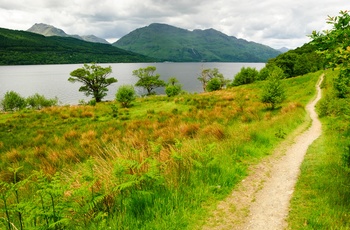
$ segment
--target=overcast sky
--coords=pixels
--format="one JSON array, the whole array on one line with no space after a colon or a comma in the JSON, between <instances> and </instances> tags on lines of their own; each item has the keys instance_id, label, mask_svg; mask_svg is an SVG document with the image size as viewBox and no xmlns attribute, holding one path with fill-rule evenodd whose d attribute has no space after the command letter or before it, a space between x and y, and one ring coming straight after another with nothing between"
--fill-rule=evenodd
<instances>
[{"instance_id":1,"label":"overcast sky","mask_svg":"<svg viewBox=\"0 0 350 230\"><path fill-rule=\"evenodd\" d=\"M340 10L350 10L350 0L344 0L97 0L0 0L0 27L21 30L26 30L36 23L45 23L64 30L68 34L88 35L92 34L110 41L114 41L137 28L143 27L155 22L164 23L189 30L214 28L228 35L264 44L276 48L286 47L291 48L296 48L309 41L308 35L314 30L320 31L328 28L326 22L327 15L334 16L338 15Z\"/></svg>"}]
</instances>

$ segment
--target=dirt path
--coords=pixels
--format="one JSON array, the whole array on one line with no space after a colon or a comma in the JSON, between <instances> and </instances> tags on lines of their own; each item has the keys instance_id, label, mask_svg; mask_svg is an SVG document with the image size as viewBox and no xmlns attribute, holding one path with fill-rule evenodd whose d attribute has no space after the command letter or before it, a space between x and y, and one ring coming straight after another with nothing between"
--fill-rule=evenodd
<instances>
[{"instance_id":1,"label":"dirt path","mask_svg":"<svg viewBox=\"0 0 350 230\"><path fill-rule=\"evenodd\" d=\"M208 220L206 225L203 229L207 230L216 229L244 229L271 230L284 229L288 226L285 220L288 214L289 204L299 172L299 169L309 145L321 135L321 124L315 111L315 105L321 97L320 85L324 76L322 75L317 85L317 97L311 102L306 107L312 122L310 127L304 126L298 128L290 138L285 140L276 150L275 153L251 169L251 174L244 180L240 184L233 192L232 194L218 205L217 209Z\"/></svg>"}]
</instances>

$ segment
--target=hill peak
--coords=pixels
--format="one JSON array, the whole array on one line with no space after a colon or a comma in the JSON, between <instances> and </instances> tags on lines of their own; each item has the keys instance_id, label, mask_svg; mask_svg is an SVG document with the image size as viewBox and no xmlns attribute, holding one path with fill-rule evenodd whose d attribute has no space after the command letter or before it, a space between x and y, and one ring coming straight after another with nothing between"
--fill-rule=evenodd
<instances>
[{"instance_id":1,"label":"hill peak","mask_svg":"<svg viewBox=\"0 0 350 230\"><path fill-rule=\"evenodd\" d=\"M35 23L32 27L27 30L29 32L40 34L48 37L51 36L67 37L71 37L82 40L90 42L98 43L109 44L105 39L99 38L93 35L82 36L76 35L70 35L66 34L63 30L55 27L54 26L43 23Z\"/></svg>"},{"instance_id":2,"label":"hill peak","mask_svg":"<svg viewBox=\"0 0 350 230\"><path fill-rule=\"evenodd\" d=\"M212 28L202 30L198 29L191 31L170 25L159 23L153 23L148 26L136 29L117 41L113 45L123 49L142 54L147 56L159 58L164 61L187 62L199 62L203 61L214 62L265 62L269 59L278 56L280 52L268 46L252 42L249 42L243 39L238 39L233 36L229 36L219 31Z\"/></svg>"}]
</instances>

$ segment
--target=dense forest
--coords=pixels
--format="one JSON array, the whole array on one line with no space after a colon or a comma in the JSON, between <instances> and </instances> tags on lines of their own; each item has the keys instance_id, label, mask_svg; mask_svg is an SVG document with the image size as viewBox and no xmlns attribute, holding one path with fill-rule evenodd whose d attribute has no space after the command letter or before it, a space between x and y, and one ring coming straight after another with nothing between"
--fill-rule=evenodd
<instances>
[{"instance_id":1,"label":"dense forest","mask_svg":"<svg viewBox=\"0 0 350 230\"><path fill-rule=\"evenodd\" d=\"M12 30L0 28L0 65L16 65L39 64L62 64L85 63L97 62L100 63L133 62L148 62L155 61L155 58L151 58L128 51L120 49L111 45L87 42L78 39L67 37L47 37L29 32Z\"/></svg>"}]
</instances>

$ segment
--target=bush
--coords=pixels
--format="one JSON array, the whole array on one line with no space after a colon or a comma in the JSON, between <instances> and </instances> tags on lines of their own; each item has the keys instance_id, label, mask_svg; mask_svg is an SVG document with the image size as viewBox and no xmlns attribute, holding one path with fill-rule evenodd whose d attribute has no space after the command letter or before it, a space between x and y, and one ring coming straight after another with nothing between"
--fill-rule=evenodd
<instances>
[{"instance_id":1,"label":"bush","mask_svg":"<svg viewBox=\"0 0 350 230\"><path fill-rule=\"evenodd\" d=\"M171 77L169 80L169 82L165 89L165 93L166 93L168 97L175 96L180 94L182 90L182 85L178 84L178 80L174 77Z\"/></svg>"},{"instance_id":2,"label":"bush","mask_svg":"<svg viewBox=\"0 0 350 230\"><path fill-rule=\"evenodd\" d=\"M215 90L220 90L222 86L220 79L216 77L212 78L207 84L206 87L206 91L208 92L217 91Z\"/></svg>"},{"instance_id":3,"label":"bush","mask_svg":"<svg viewBox=\"0 0 350 230\"><path fill-rule=\"evenodd\" d=\"M17 93L13 91L7 91L5 95L3 100L1 101L1 105L4 111L11 111L20 110L26 107L27 103L26 104L26 99L21 96Z\"/></svg>"},{"instance_id":4,"label":"bush","mask_svg":"<svg viewBox=\"0 0 350 230\"><path fill-rule=\"evenodd\" d=\"M119 87L119 88L116 94L116 100L121 103L122 107L124 107L125 108L130 106L131 102L135 100L136 98L136 93L134 87L131 85L126 85Z\"/></svg>"},{"instance_id":5,"label":"bush","mask_svg":"<svg viewBox=\"0 0 350 230\"><path fill-rule=\"evenodd\" d=\"M29 106L34 109L40 109L46 107L54 106L58 104L58 100L57 98L51 99L46 99L45 96L41 95L40 95L37 93L27 98L26 101Z\"/></svg>"},{"instance_id":6,"label":"bush","mask_svg":"<svg viewBox=\"0 0 350 230\"><path fill-rule=\"evenodd\" d=\"M169 85L165 88L165 92L168 97L170 97L178 95L181 93L181 86L177 85Z\"/></svg>"},{"instance_id":7,"label":"bush","mask_svg":"<svg viewBox=\"0 0 350 230\"><path fill-rule=\"evenodd\" d=\"M236 86L240 85L253 83L258 77L259 73L255 68L247 67L248 68L242 67L240 71L234 76L234 80L233 81L229 86Z\"/></svg>"}]
</instances>

